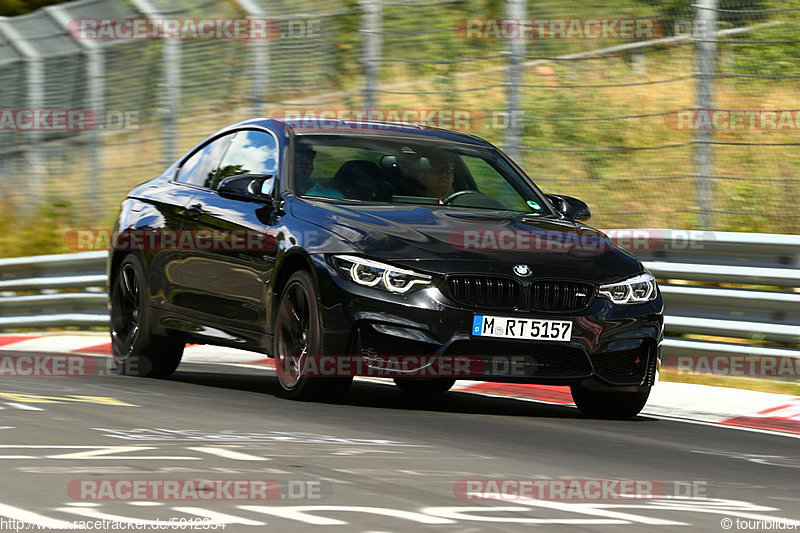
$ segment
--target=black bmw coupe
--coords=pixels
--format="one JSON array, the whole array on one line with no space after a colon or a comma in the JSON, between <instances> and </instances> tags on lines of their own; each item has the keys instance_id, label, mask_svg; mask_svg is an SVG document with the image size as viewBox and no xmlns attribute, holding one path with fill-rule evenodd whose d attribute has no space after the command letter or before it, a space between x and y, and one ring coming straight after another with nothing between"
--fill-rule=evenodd
<instances>
[{"instance_id":1,"label":"black bmw coupe","mask_svg":"<svg viewBox=\"0 0 800 533\"><path fill-rule=\"evenodd\" d=\"M591 216L586 204L569 196L544 194L516 164L496 147L473 135L415 125L334 120L253 119L224 128L199 143L157 177L133 189L121 205L108 266L112 340L115 360L123 373L164 378L176 370L187 342L223 345L262 352L275 359L278 380L287 397L331 400L344 392L356 374L391 377L401 389L417 393L442 393L460 379L570 386L576 406L588 416L631 417L641 411L656 380L663 329L663 303L657 283L638 260L612 243L603 233L582 223Z\"/></svg>"}]
</instances>

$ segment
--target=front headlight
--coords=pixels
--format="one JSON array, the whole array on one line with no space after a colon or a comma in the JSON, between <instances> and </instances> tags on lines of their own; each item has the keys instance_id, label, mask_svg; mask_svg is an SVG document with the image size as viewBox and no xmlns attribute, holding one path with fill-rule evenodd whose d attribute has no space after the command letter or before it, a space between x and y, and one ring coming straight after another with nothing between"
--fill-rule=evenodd
<instances>
[{"instance_id":1,"label":"front headlight","mask_svg":"<svg viewBox=\"0 0 800 533\"><path fill-rule=\"evenodd\" d=\"M338 255L333 257L334 262L341 273L350 280L360 285L368 287L375 287L387 290L394 293L405 293L413 287L431 284L431 277L411 270L401 268L359 257L346 255Z\"/></svg>"},{"instance_id":2,"label":"front headlight","mask_svg":"<svg viewBox=\"0 0 800 533\"><path fill-rule=\"evenodd\" d=\"M648 273L644 273L617 283L601 285L599 289L599 294L608 298L615 304L635 304L655 300L657 293L657 286L654 277Z\"/></svg>"}]
</instances>

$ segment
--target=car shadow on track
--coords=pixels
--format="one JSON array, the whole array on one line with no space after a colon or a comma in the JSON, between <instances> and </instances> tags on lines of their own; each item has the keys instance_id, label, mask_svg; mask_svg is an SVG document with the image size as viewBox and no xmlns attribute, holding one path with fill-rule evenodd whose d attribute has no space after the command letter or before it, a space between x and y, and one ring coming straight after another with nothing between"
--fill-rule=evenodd
<instances>
[{"instance_id":1,"label":"car shadow on track","mask_svg":"<svg viewBox=\"0 0 800 533\"><path fill-rule=\"evenodd\" d=\"M566 418L577 419L586 418L574 407L516 398L486 396L464 391L452 391L442 394L415 394L402 391L389 381L383 383L355 380L345 395L337 401L325 405L355 406L365 408L441 412L546 418ZM260 393L273 396L278 401L293 402L281 396L282 390L275 376L264 370L245 367L222 367L215 365L192 364L180 367L170 380L205 386ZM652 418L640 415L626 422L636 422L657 421Z\"/></svg>"}]
</instances>

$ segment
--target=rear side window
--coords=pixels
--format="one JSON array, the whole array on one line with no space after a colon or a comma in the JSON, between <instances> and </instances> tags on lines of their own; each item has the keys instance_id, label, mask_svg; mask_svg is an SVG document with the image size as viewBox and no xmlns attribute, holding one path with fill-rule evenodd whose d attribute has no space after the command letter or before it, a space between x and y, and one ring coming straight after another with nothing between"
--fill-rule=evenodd
<instances>
[{"instance_id":1,"label":"rear side window","mask_svg":"<svg viewBox=\"0 0 800 533\"><path fill-rule=\"evenodd\" d=\"M206 187L210 186L216 173L221 158L233 136L228 135L213 141L197 151L188 159L185 162L180 169L177 177L177 181L194 185Z\"/></svg>"},{"instance_id":2,"label":"rear side window","mask_svg":"<svg viewBox=\"0 0 800 533\"><path fill-rule=\"evenodd\" d=\"M228 150L225 155L215 179L211 186L216 189L221 181L227 177L245 174L269 175L273 177L265 181L261 192L267 194L272 191L278 166L278 150L275 138L266 132L248 130L237 132Z\"/></svg>"}]
</instances>

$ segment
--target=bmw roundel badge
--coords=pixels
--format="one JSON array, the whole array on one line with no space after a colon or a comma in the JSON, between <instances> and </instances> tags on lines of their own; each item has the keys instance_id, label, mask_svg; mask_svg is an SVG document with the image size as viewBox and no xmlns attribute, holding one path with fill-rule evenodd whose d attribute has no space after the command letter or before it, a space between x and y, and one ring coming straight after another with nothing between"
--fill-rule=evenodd
<instances>
[{"instance_id":1,"label":"bmw roundel badge","mask_svg":"<svg viewBox=\"0 0 800 533\"><path fill-rule=\"evenodd\" d=\"M517 264L512 268L515 274L521 277L529 277L532 273L532 269L528 265L522 264Z\"/></svg>"}]
</instances>

